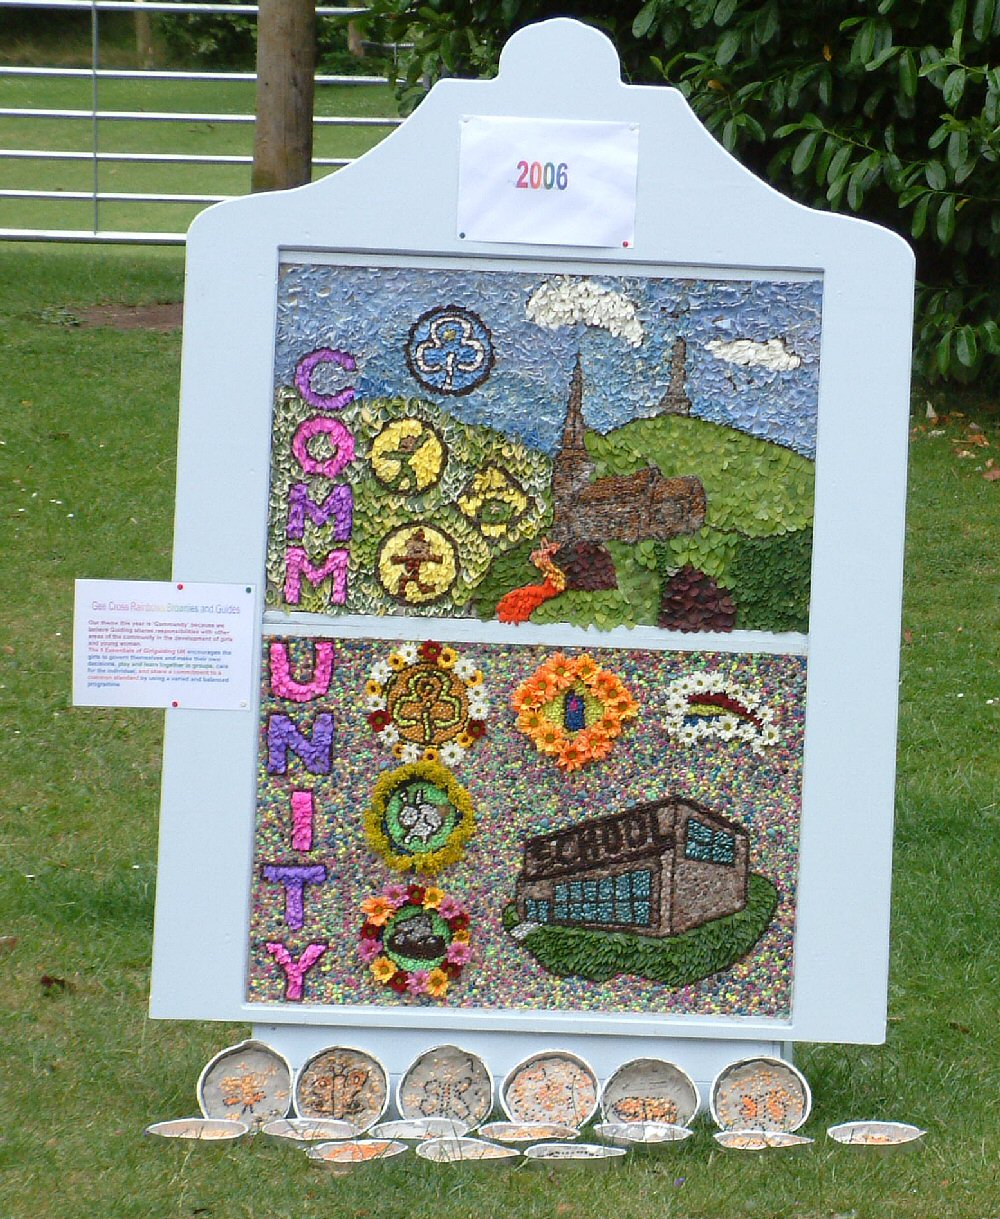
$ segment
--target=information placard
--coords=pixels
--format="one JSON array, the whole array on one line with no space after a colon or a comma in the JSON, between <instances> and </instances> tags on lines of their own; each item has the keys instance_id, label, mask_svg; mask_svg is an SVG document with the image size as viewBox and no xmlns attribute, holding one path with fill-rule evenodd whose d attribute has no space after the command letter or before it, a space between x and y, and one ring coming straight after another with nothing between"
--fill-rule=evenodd
<instances>
[{"instance_id":1,"label":"information placard","mask_svg":"<svg viewBox=\"0 0 1000 1219\"><path fill-rule=\"evenodd\" d=\"M639 125L620 122L564 121L498 117L464 116L461 121L458 205L458 236L473 241L623 248L633 247L638 157Z\"/></svg>"},{"instance_id":2,"label":"information placard","mask_svg":"<svg viewBox=\"0 0 1000 1219\"><path fill-rule=\"evenodd\" d=\"M219 709L248 709L250 702L255 630L253 586L244 585L170 582L78 580L75 587L73 705Z\"/></svg>"}]
</instances>

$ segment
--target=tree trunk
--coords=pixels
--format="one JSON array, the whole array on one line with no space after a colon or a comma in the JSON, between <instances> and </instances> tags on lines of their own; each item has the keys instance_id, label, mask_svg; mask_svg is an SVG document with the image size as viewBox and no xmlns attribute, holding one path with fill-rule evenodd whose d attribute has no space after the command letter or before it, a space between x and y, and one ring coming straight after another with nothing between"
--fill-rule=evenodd
<instances>
[{"instance_id":1,"label":"tree trunk","mask_svg":"<svg viewBox=\"0 0 1000 1219\"><path fill-rule=\"evenodd\" d=\"M260 0L258 23L256 116L251 187L254 192L295 187L311 181L316 25L315 0Z\"/></svg>"},{"instance_id":2,"label":"tree trunk","mask_svg":"<svg viewBox=\"0 0 1000 1219\"><path fill-rule=\"evenodd\" d=\"M349 53L358 58L365 58L365 53L362 36L358 22L352 20L347 23L347 40ZM348 0L349 7L364 7L365 0Z\"/></svg>"},{"instance_id":3,"label":"tree trunk","mask_svg":"<svg viewBox=\"0 0 1000 1219\"><path fill-rule=\"evenodd\" d=\"M136 11L134 20L135 28L136 50L137 59L142 68L149 69L154 66L154 50L150 15L141 8L142 0L136 0Z\"/></svg>"}]
</instances>

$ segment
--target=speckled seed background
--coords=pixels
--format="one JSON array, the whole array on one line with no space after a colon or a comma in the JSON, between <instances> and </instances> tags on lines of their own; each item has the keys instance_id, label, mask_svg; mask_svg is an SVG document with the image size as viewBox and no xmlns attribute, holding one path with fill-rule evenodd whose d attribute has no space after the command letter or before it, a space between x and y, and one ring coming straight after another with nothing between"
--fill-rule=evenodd
<instances>
[{"instance_id":1,"label":"speckled seed background","mask_svg":"<svg viewBox=\"0 0 1000 1219\"><path fill-rule=\"evenodd\" d=\"M595 661L619 675L639 703L639 717L629 722L606 760L565 775L517 729L510 701L512 693L554 650L537 646L461 645L458 650L483 670L491 704L486 734L452 770L473 799L478 825L462 859L437 876L435 883L469 908L473 957L443 1000L398 995L374 982L357 953L362 901L403 876L390 870L365 842L363 816L377 775L399 764L375 739L362 705L368 670L395 647L392 641L337 640L330 690L310 703L295 703L272 696L265 641L248 972L249 1001L284 1003L284 975L264 944L280 941L296 959L309 943L324 942L329 948L305 977L302 1003L587 1010L789 1017L791 997L806 663L802 657L591 649ZM550 975L504 931L502 908L512 900L524 838L673 794L699 801L747 829L751 843L750 868L773 881L781 897L772 923L749 955L722 973L678 989L630 976L599 983ZM779 743L756 755L746 743L711 738L684 746L665 733L667 687L675 678L700 671L717 672L762 695L762 705L772 708ZM332 772L313 776L291 750L285 775L267 774L267 721L273 712L288 715L307 735L317 714L333 714ZM284 888L262 878L267 864L323 864L328 881L305 888L304 925L293 932L284 922ZM313 850L292 850L291 792L313 790L316 810ZM312 677L314 639L287 639L293 677L306 682Z\"/></svg>"}]
</instances>

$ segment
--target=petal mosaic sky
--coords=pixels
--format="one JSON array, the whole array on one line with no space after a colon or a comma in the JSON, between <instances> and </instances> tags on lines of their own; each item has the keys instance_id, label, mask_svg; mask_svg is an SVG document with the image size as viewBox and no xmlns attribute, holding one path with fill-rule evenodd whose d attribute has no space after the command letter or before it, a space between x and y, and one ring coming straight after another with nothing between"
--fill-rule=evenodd
<instances>
[{"instance_id":1,"label":"petal mosaic sky","mask_svg":"<svg viewBox=\"0 0 1000 1219\"><path fill-rule=\"evenodd\" d=\"M818 393L822 285L818 279L771 280L577 276L517 272L406 268L336 267L320 264L285 264L279 291L275 379L278 386L293 384L302 352L327 347L357 355L355 369L326 368L325 393L336 394L338 377L362 399L414 394L442 403L462 423L497 426L551 456L559 445L571 379L578 354L587 388L584 416L588 427L603 432L653 414L671 386L672 357L678 337L686 342L686 388L692 416L732 427L813 457ZM448 307L476 318L455 330L440 325Z\"/></svg>"}]
</instances>

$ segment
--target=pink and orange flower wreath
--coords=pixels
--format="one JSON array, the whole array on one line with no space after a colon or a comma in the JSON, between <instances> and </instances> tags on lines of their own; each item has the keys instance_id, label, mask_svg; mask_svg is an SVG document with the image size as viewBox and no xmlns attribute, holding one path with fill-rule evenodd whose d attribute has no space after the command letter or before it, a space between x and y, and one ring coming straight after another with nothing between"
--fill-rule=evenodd
<instances>
[{"instance_id":1,"label":"pink and orange flower wreath","mask_svg":"<svg viewBox=\"0 0 1000 1219\"><path fill-rule=\"evenodd\" d=\"M399 995L417 998L443 999L454 981L459 978L471 958L469 913L460 902L435 886L392 882L379 894L361 901L360 908L364 916L358 943L358 955L367 966L374 981ZM421 944L435 943L436 950L428 955L423 948L420 960L409 958L397 935L405 924L419 919Z\"/></svg>"}]
</instances>

